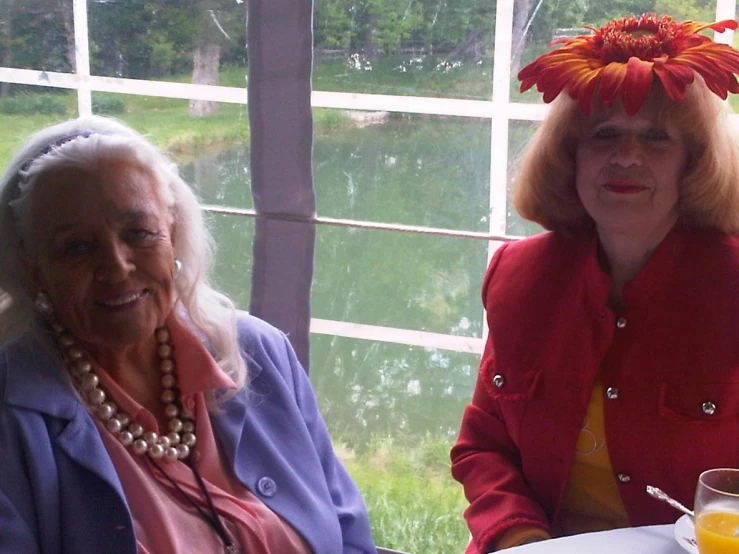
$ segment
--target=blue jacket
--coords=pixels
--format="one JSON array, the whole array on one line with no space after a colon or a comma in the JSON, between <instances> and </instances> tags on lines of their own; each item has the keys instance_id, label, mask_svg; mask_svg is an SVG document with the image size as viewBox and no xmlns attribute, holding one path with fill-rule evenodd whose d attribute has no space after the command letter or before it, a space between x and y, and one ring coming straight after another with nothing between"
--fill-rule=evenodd
<instances>
[{"instance_id":1,"label":"blue jacket","mask_svg":"<svg viewBox=\"0 0 739 554\"><path fill-rule=\"evenodd\" d=\"M97 552L133 554L137 551L131 515L119 480L91 416L63 379L51 352L29 333L0 348L0 554L89 554ZM361 495L334 453L309 380L284 334L260 320L244 314L239 317L239 341L249 369L249 384L240 394L222 405L221 413L212 415L213 428L220 447L240 481L261 500L298 530L317 554L346 554L375 553L367 513Z\"/></svg>"}]
</instances>

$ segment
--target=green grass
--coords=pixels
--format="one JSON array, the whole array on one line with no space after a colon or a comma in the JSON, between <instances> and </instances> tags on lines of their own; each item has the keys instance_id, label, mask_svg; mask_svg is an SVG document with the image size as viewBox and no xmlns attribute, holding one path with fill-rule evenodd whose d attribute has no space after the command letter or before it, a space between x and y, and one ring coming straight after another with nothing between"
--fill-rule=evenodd
<instances>
[{"instance_id":1,"label":"green grass","mask_svg":"<svg viewBox=\"0 0 739 554\"><path fill-rule=\"evenodd\" d=\"M365 454L356 457L338 450L348 470L361 490L368 508L374 539L377 545L415 554L451 554L463 552L469 540L469 533L463 517L463 511L467 505L461 485L452 479L449 469L449 445L446 440L428 437L415 447L396 446L391 438L376 440Z\"/></svg>"}]
</instances>

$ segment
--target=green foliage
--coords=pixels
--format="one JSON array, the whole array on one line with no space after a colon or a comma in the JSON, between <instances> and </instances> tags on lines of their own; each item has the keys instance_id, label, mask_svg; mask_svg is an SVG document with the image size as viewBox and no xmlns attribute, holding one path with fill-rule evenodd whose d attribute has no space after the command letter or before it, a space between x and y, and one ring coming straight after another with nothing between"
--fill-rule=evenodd
<instances>
[{"instance_id":1,"label":"green foliage","mask_svg":"<svg viewBox=\"0 0 739 554\"><path fill-rule=\"evenodd\" d=\"M45 94L31 94L2 98L0 98L0 113L30 115L36 114L41 115L52 115L67 114L67 108L66 103L55 95Z\"/></svg>"},{"instance_id":2,"label":"green foliage","mask_svg":"<svg viewBox=\"0 0 739 554\"><path fill-rule=\"evenodd\" d=\"M35 69L49 71L69 71L71 50L69 45L66 24L71 24L72 14L72 0L0 0L0 59L3 66Z\"/></svg>"},{"instance_id":3,"label":"green foliage","mask_svg":"<svg viewBox=\"0 0 739 554\"><path fill-rule=\"evenodd\" d=\"M407 0L407 2L397 2L397 0L372 0L367 8L368 20L371 24L371 39L376 50L383 54L390 54L396 52L403 41L407 40L422 21L422 4L413 0Z\"/></svg>"},{"instance_id":4,"label":"green foliage","mask_svg":"<svg viewBox=\"0 0 739 554\"><path fill-rule=\"evenodd\" d=\"M345 459L347 468L362 492L368 508L374 539L377 545L413 553L434 554L447 554L463 551L469 541L469 533L462 514L467 505L461 485L452 479L449 470L449 443L440 439L426 438L415 448L398 448L390 437L375 440L369 452L362 456Z\"/></svg>"},{"instance_id":5,"label":"green foliage","mask_svg":"<svg viewBox=\"0 0 739 554\"><path fill-rule=\"evenodd\" d=\"M101 96L96 94L92 100L92 112L98 115L111 115L120 114L125 111L125 103L119 96Z\"/></svg>"},{"instance_id":6,"label":"green foliage","mask_svg":"<svg viewBox=\"0 0 739 554\"><path fill-rule=\"evenodd\" d=\"M315 127L322 130L329 130L343 127L351 121L350 119L343 110L318 108L314 108L313 112L314 124Z\"/></svg>"},{"instance_id":7,"label":"green foliage","mask_svg":"<svg viewBox=\"0 0 739 554\"><path fill-rule=\"evenodd\" d=\"M580 29L585 22L585 16L588 5L593 3L585 0L559 0L552 2L544 2L536 15L531 28L531 40L538 41L549 42L555 39L555 34L558 29L567 29L576 28Z\"/></svg>"}]
</instances>

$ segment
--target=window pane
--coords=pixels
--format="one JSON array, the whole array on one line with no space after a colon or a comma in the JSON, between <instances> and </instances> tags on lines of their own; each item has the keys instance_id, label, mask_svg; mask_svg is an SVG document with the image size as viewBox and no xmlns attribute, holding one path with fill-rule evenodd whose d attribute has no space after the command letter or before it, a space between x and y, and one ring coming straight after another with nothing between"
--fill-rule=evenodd
<instances>
[{"instance_id":1,"label":"window pane","mask_svg":"<svg viewBox=\"0 0 739 554\"><path fill-rule=\"evenodd\" d=\"M482 310L479 299L479 291L486 264L487 241L422 235L376 230L362 230L320 226L317 233L316 260L312 299L312 317L473 337L481 337Z\"/></svg>"},{"instance_id":2,"label":"window pane","mask_svg":"<svg viewBox=\"0 0 739 554\"><path fill-rule=\"evenodd\" d=\"M60 72L71 72L74 66L74 34L72 0L37 0L35 1L16 1L0 3L0 66L24 69L33 69Z\"/></svg>"},{"instance_id":3,"label":"window pane","mask_svg":"<svg viewBox=\"0 0 739 554\"><path fill-rule=\"evenodd\" d=\"M0 97L0 128L4 129L0 136L0 168L4 168L16 152L23 144L29 135L42 128L68 119L76 115L76 100L72 92L63 90L29 86L13 86L13 92L10 96Z\"/></svg>"},{"instance_id":4,"label":"window pane","mask_svg":"<svg viewBox=\"0 0 739 554\"><path fill-rule=\"evenodd\" d=\"M209 214L207 219L217 247L216 264L213 277L214 287L228 295L235 303L238 309L247 310L249 306L252 266L252 243L254 235L255 221L250 217L215 214Z\"/></svg>"},{"instance_id":5,"label":"window pane","mask_svg":"<svg viewBox=\"0 0 739 554\"><path fill-rule=\"evenodd\" d=\"M451 476L449 470L449 450L458 432L464 406L468 403L479 361L476 355L424 349L384 343L313 334L311 357L311 380L314 385L320 409L326 419L335 447L363 494L368 509L375 543L409 552L438 553L462 552L469 539L469 532L461 514L468 504L464 498L462 488Z\"/></svg>"},{"instance_id":6,"label":"window pane","mask_svg":"<svg viewBox=\"0 0 739 554\"><path fill-rule=\"evenodd\" d=\"M334 440L360 453L370 448L373 440L379 437L395 437L398 445L412 446L429 436L446 439L450 445L458 433L463 409L470 400L470 393L473 388L479 363L479 355L315 334L312 339L311 364L311 380L316 390L320 408L331 430Z\"/></svg>"},{"instance_id":7,"label":"window pane","mask_svg":"<svg viewBox=\"0 0 739 554\"><path fill-rule=\"evenodd\" d=\"M146 2L142 0L128 0L124 2L88 2L88 10L91 72L96 75L145 79L159 79L231 86L244 86L246 15L246 3L223 0L183 2ZM200 73L193 79L194 68Z\"/></svg>"},{"instance_id":8,"label":"window pane","mask_svg":"<svg viewBox=\"0 0 739 554\"><path fill-rule=\"evenodd\" d=\"M316 0L314 7L314 39L315 67L313 81L315 90L478 99L490 99L492 92L492 56L495 2L468 0L422 2L351 0Z\"/></svg>"},{"instance_id":9,"label":"window pane","mask_svg":"<svg viewBox=\"0 0 739 554\"><path fill-rule=\"evenodd\" d=\"M490 168L490 121L477 119L335 110L316 110L316 133L314 149L314 177L319 213L323 216L486 232L489 199L488 188ZM322 126L322 121L329 118L335 122L333 127Z\"/></svg>"},{"instance_id":10,"label":"window pane","mask_svg":"<svg viewBox=\"0 0 739 554\"><path fill-rule=\"evenodd\" d=\"M508 187L508 196L511 196L513 183L519 160L528 142L532 137L538 126L538 122L518 121L511 121L509 128L509 146ZM506 227L506 234L510 236L529 236L543 231L544 229L537 224L523 219L516 211L512 203L508 205Z\"/></svg>"}]
</instances>

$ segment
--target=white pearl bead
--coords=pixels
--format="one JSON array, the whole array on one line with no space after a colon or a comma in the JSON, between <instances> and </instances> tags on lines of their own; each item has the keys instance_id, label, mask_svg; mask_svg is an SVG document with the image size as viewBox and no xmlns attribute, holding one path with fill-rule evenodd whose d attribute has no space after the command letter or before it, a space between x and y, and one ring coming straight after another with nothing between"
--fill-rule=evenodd
<instances>
[{"instance_id":1,"label":"white pearl bead","mask_svg":"<svg viewBox=\"0 0 739 554\"><path fill-rule=\"evenodd\" d=\"M156 339L158 343L163 344L161 343L166 343L169 339L169 333L167 329L163 327L156 330Z\"/></svg>"},{"instance_id":2,"label":"white pearl bead","mask_svg":"<svg viewBox=\"0 0 739 554\"><path fill-rule=\"evenodd\" d=\"M173 374L166 374L162 376L161 381L162 386L168 389L170 389L174 386L176 385L176 379Z\"/></svg>"},{"instance_id":3,"label":"white pearl bead","mask_svg":"<svg viewBox=\"0 0 739 554\"><path fill-rule=\"evenodd\" d=\"M133 421L129 426L129 430L133 435L133 436L137 438L141 436L143 434L144 430L142 425L137 422Z\"/></svg>"},{"instance_id":4,"label":"white pearl bead","mask_svg":"<svg viewBox=\"0 0 739 554\"><path fill-rule=\"evenodd\" d=\"M77 360L83 357L84 354L83 351L78 348L71 348L67 351L67 355L70 360Z\"/></svg>"},{"instance_id":5,"label":"white pearl bead","mask_svg":"<svg viewBox=\"0 0 739 554\"><path fill-rule=\"evenodd\" d=\"M181 440L180 434L176 432L170 432L167 436L169 439L171 446L175 446L179 444Z\"/></svg>"},{"instance_id":6,"label":"white pearl bead","mask_svg":"<svg viewBox=\"0 0 739 554\"><path fill-rule=\"evenodd\" d=\"M169 418L173 418L178 416L179 414L179 409L176 404L170 403L165 406L165 413Z\"/></svg>"},{"instance_id":7,"label":"white pearl bead","mask_svg":"<svg viewBox=\"0 0 739 554\"><path fill-rule=\"evenodd\" d=\"M183 423L182 431L186 433L190 433L194 432L195 426L194 428L194 423L190 420L188 420Z\"/></svg>"},{"instance_id":8,"label":"white pearl bead","mask_svg":"<svg viewBox=\"0 0 739 554\"><path fill-rule=\"evenodd\" d=\"M79 375L83 375L89 373L92 369L92 364L87 360L82 359L74 362L72 368L73 366L73 371Z\"/></svg>"},{"instance_id":9,"label":"white pearl bead","mask_svg":"<svg viewBox=\"0 0 739 554\"><path fill-rule=\"evenodd\" d=\"M82 388L89 391L96 388L99 384L99 380L97 376L92 373L88 373L83 376L81 382Z\"/></svg>"},{"instance_id":10,"label":"white pearl bead","mask_svg":"<svg viewBox=\"0 0 739 554\"><path fill-rule=\"evenodd\" d=\"M106 398L105 393L101 389L97 388L89 391L88 396L89 401L94 405L98 406L104 402Z\"/></svg>"},{"instance_id":11,"label":"white pearl bead","mask_svg":"<svg viewBox=\"0 0 739 554\"><path fill-rule=\"evenodd\" d=\"M196 443L196 436L192 433L185 433L181 438L181 443L184 444L189 447L193 447Z\"/></svg>"},{"instance_id":12,"label":"white pearl bead","mask_svg":"<svg viewBox=\"0 0 739 554\"><path fill-rule=\"evenodd\" d=\"M176 393L171 389L167 389L162 392L162 393L160 397L163 403L171 403L175 401L176 397Z\"/></svg>"},{"instance_id":13,"label":"white pearl bead","mask_svg":"<svg viewBox=\"0 0 739 554\"><path fill-rule=\"evenodd\" d=\"M124 427L128 425L130 421L130 417L126 413L120 412L121 413L117 413L114 417L120 421L122 426L124 426Z\"/></svg>"},{"instance_id":14,"label":"white pearl bead","mask_svg":"<svg viewBox=\"0 0 739 554\"><path fill-rule=\"evenodd\" d=\"M163 359L168 358L171 356L172 349L171 348L168 344L160 344L158 347L158 352L159 356Z\"/></svg>"},{"instance_id":15,"label":"white pearl bead","mask_svg":"<svg viewBox=\"0 0 739 554\"><path fill-rule=\"evenodd\" d=\"M177 432L179 432L183 427L183 423L181 419L174 417L176 418L171 418L168 423L168 427L170 431Z\"/></svg>"},{"instance_id":16,"label":"white pearl bead","mask_svg":"<svg viewBox=\"0 0 739 554\"><path fill-rule=\"evenodd\" d=\"M145 433L144 432L143 438L146 442L147 444L152 445L156 444L158 439L158 435L156 432L150 431Z\"/></svg>"},{"instance_id":17,"label":"white pearl bead","mask_svg":"<svg viewBox=\"0 0 739 554\"><path fill-rule=\"evenodd\" d=\"M169 440L168 436L159 436L157 443L165 448L167 448L171 446L170 440Z\"/></svg>"},{"instance_id":18,"label":"white pearl bead","mask_svg":"<svg viewBox=\"0 0 739 554\"><path fill-rule=\"evenodd\" d=\"M107 420L114 416L117 410L117 408L115 404L108 402L104 402L98 409L97 414L99 418L103 420Z\"/></svg>"},{"instance_id":19,"label":"white pearl bead","mask_svg":"<svg viewBox=\"0 0 739 554\"><path fill-rule=\"evenodd\" d=\"M122 426L119 420L114 418L107 420L106 427L107 429L114 434L119 432L122 430Z\"/></svg>"},{"instance_id":20,"label":"white pearl bead","mask_svg":"<svg viewBox=\"0 0 739 554\"><path fill-rule=\"evenodd\" d=\"M183 459L187 457L190 453L190 449L187 445L181 444L180 444L176 446L177 456L179 459Z\"/></svg>"},{"instance_id":21,"label":"white pearl bead","mask_svg":"<svg viewBox=\"0 0 739 554\"><path fill-rule=\"evenodd\" d=\"M66 334L62 335L58 338L58 340L59 344L64 347L67 348L73 345L74 344L74 340L70 335Z\"/></svg>"},{"instance_id":22,"label":"white pearl bead","mask_svg":"<svg viewBox=\"0 0 739 554\"><path fill-rule=\"evenodd\" d=\"M151 446L148 451L149 455L153 458L159 458L163 456L165 452L165 448L160 445L156 444L152 446Z\"/></svg>"},{"instance_id":23,"label":"white pearl bead","mask_svg":"<svg viewBox=\"0 0 739 554\"><path fill-rule=\"evenodd\" d=\"M178 452L176 448L172 447L169 447L165 449L165 455L167 459L173 461L177 459L178 457Z\"/></svg>"},{"instance_id":24,"label":"white pearl bead","mask_svg":"<svg viewBox=\"0 0 739 554\"><path fill-rule=\"evenodd\" d=\"M174 369L174 365L173 361L169 359L164 359L166 360L162 360L160 366L160 370L164 373L171 373Z\"/></svg>"},{"instance_id":25,"label":"white pearl bead","mask_svg":"<svg viewBox=\"0 0 739 554\"><path fill-rule=\"evenodd\" d=\"M133 442L132 447L135 453L139 455L143 454L147 451L149 447L146 441L142 439L138 439Z\"/></svg>"},{"instance_id":26,"label":"white pearl bead","mask_svg":"<svg viewBox=\"0 0 739 554\"><path fill-rule=\"evenodd\" d=\"M118 435L119 442L121 442L124 446L128 446L132 444L134 440L134 438L133 434L129 431L123 431Z\"/></svg>"}]
</instances>

